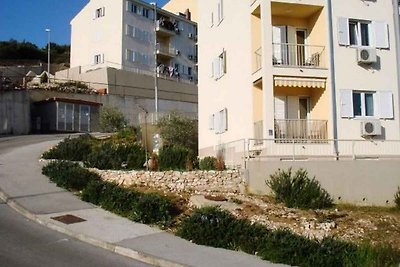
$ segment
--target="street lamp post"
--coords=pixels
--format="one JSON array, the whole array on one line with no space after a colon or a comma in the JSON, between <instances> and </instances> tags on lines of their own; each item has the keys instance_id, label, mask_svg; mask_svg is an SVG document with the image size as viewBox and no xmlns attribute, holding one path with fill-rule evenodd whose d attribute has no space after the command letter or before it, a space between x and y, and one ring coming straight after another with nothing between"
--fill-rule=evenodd
<instances>
[{"instance_id":1,"label":"street lamp post","mask_svg":"<svg viewBox=\"0 0 400 267\"><path fill-rule=\"evenodd\" d=\"M48 78L47 76L47 82L50 83L50 36L51 30L49 29L45 29L45 30L48 34L48 59L47 74Z\"/></svg>"},{"instance_id":2,"label":"street lamp post","mask_svg":"<svg viewBox=\"0 0 400 267\"><path fill-rule=\"evenodd\" d=\"M157 60L157 4L158 3L154 2L149 3L154 7L154 77L155 97L155 107L156 119L158 116L158 85Z\"/></svg>"}]
</instances>

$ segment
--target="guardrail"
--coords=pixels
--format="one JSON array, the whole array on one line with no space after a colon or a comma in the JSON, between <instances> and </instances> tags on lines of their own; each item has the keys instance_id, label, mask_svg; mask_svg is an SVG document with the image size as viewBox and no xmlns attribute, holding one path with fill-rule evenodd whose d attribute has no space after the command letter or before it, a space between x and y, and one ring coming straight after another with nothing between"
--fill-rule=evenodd
<instances>
[{"instance_id":1,"label":"guardrail","mask_svg":"<svg viewBox=\"0 0 400 267\"><path fill-rule=\"evenodd\" d=\"M285 119L283 120L275 120L275 138L285 140L327 140L327 130L328 120L319 120L297 119Z\"/></svg>"},{"instance_id":2,"label":"guardrail","mask_svg":"<svg viewBox=\"0 0 400 267\"><path fill-rule=\"evenodd\" d=\"M311 67L316 68L325 67L325 46L307 45L296 44L282 43L273 43L273 65L278 66L283 66L306 67Z\"/></svg>"}]
</instances>

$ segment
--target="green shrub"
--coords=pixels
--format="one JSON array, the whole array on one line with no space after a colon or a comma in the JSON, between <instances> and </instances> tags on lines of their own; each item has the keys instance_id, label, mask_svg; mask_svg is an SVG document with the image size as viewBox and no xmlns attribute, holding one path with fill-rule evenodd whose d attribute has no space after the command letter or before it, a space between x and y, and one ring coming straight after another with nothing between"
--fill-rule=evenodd
<instances>
[{"instance_id":1,"label":"green shrub","mask_svg":"<svg viewBox=\"0 0 400 267\"><path fill-rule=\"evenodd\" d=\"M153 193L142 193L134 190L121 187L113 183L98 181L91 181L83 191L81 195L82 200L98 205L105 209L130 219L134 221L149 224L160 224L164 225L168 224L172 217L176 215L177 210L174 206L173 202L169 199L160 195Z\"/></svg>"},{"instance_id":2,"label":"green shrub","mask_svg":"<svg viewBox=\"0 0 400 267\"><path fill-rule=\"evenodd\" d=\"M124 116L122 112L120 112L117 108L106 106L105 106L101 108L100 113L100 128L105 132L116 132L123 129L127 126L127 121Z\"/></svg>"},{"instance_id":3,"label":"green shrub","mask_svg":"<svg viewBox=\"0 0 400 267\"><path fill-rule=\"evenodd\" d=\"M186 117L173 112L169 116L165 116L159 119L157 123L157 128L158 128L163 141L164 145L169 146L182 146L187 148L193 151L193 152L197 157L198 145L198 124L196 120L192 119Z\"/></svg>"},{"instance_id":4,"label":"green shrub","mask_svg":"<svg viewBox=\"0 0 400 267\"><path fill-rule=\"evenodd\" d=\"M205 170L207 171L212 170L216 170L216 165L217 159L214 157L205 157L199 161L199 166L200 170Z\"/></svg>"},{"instance_id":5,"label":"green shrub","mask_svg":"<svg viewBox=\"0 0 400 267\"><path fill-rule=\"evenodd\" d=\"M270 176L270 180L266 181L267 186L273 191L277 200L284 203L288 207L316 209L327 208L333 206L333 200L327 191L320 186L319 182L314 179L316 178L309 179L307 171L300 169L293 176L291 168L287 171L279 170L274 174Z\"/></svg>"},{"instance_id":6,"label":"green shrub","mask_svg":"<svg viewBox=\"0 0 400 267\"><path fill-rule=\"evenodd\" d=\"M131 144L137 142L138 131L139 130L133 127L128 127L118 131L115 135L112 136L111 140L116 143L123 144Z\"/></svg>"},{"instance_id":7,"label":"green shrub","mask_svg":"<svg viewBox=\"0 0 400 267\"><path fill-rule=\"evenodd\" d=\"M165 146L160 149L159 154L158 161L160 170L185 170L187 161L190 160L191 155L191 151L189 149L182 146L174 145L176 146Z\"/></svg>"},{"instance_id":8,"label":"green shrub","mask_svg":"<svg viewBox=\"0 0 400 267\"><path fill-rule=\"evenodd\" d=\"M198 244L229 249L240 250L252 254L256 254L265 260L291 265L312 267L317 266L335 267L340 266L396 266L400 261L400 256L399 252L389 248L382 249L377 247L365 246L358 246L351 243L330 238L326 238L321 241L311 240L293 233L287 230L280 230L272 231L261 225L251 223L247 220L236 218L228 212L214 207L208 207L195 210L193 214L182 221L177 233L181 237Z\"/></svg>"},{"instance_id":9,"label":"green shrub","mask_svg":"<svg viewBox=\"0 0 400 267\"><path fill-rule=\"evenodd\" d=\"M397 208L400 209L400 188L399 186L398 190L395 195L394 198L395 203Z\"/></svg>"},{"instance_id":10,"label":"green shrub","mask_svg":"<svg viewBox=\"0 0 400 267\"><path fill-rule=\"evenodd\" d=\"M48 176L51 181L57 184L57 186L70 190L81 190L86 187L89 182L93 180L100 179L100 177L96 174L87 170L76 163L65 161L55 161L48 164L42 169L42 173L47 176Z\"/></svg>"},{"instance_id":11,"label":"green shrub","mask_svg":"<svg viewBox=\"0 0 400 267\"><path fill-rule=\"evenodd\" d=\"M96 139L88 135L82 135L76 138L66 138L56 146L51 149L43 154L42 157L45 159L53 159L75 161L85 161L88 155L91 153L93 144L96 143Z\"/></svg>"},{"instance_id":12,"label":"green shrub","mask_svg":"<svg viewBox=\"0 0 400 267\"><path fill-rule=\"evenodd\" d=\"M126 169L132 170L133 169L143 169L143 165L145 162L145 151L140 145L136 144L116 144L112 142L108 141L102 143L98 146L94 148L92 152L88 156L86 162L87 166L96 168L104 170L109 169L117 170Z\"/></svg>"}]
</instances>

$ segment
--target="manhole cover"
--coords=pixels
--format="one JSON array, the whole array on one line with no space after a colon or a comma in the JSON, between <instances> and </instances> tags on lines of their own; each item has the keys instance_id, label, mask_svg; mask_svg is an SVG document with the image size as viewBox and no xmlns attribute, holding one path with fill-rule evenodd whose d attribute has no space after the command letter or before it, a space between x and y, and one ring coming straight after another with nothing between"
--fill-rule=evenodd
<instances>
[{"instance_id":1,"label":"manhole cover","mask_svg":"<svg viewBox=\"0 0 400 267\"><path fill-rule=\"evenodd\" d=\"M55 217L51 217L51 219L61 222L65 224L73 224L82 222L86 221L86 220L79 217L73 215L67 214L68 215L64 215Z\"/></svg>"}]
</instances>

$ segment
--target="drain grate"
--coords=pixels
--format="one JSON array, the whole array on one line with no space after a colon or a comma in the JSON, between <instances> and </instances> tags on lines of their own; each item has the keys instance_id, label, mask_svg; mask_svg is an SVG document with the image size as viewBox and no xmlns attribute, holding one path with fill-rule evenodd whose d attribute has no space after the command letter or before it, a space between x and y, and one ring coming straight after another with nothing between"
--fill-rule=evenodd
<instances>
[{"instance_id":1,"label":"drain grate","mask_svg":"<svg viewBox=\"0 0 400 267\"><path fill-rule=\"evenodd\" d=\"M79 217L73 215L67 214L68 215L64 215L55 217L51 217L51 219L61 222L65 224L73 224L82 222L86 221L86 220Z\"/></svg>"}]
</instances>

